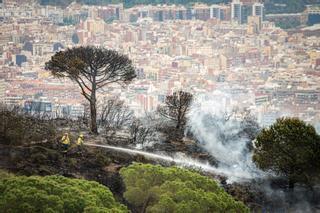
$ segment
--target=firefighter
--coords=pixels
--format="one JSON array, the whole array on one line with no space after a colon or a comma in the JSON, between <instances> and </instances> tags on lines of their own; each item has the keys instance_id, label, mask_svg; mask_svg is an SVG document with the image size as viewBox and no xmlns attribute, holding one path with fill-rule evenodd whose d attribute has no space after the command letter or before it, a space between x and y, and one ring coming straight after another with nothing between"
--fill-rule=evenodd
<instances>
[{"instance_id":1,"label":"firefighter","mask_svg":"<svg viewBox=\"0 0 320 213\"><path fill-rule=\"evenodd\" d=\"M70 145L70 141L69 134L67 133L65 133L61 140L61 142L63 146L63 147L66 151L68 149Z\"/></svg>"},{"instance_id":2,"label":"firefighter","mask_svg":"<svg viewBox=\"0 0 320 213\"><path fill-rule=\"evenodd\" d=\"M82 146L84 142L83 136L84 138L83 134L80 134L77 140L77 144L78 146Z\"/></svg>"}]
</instances>

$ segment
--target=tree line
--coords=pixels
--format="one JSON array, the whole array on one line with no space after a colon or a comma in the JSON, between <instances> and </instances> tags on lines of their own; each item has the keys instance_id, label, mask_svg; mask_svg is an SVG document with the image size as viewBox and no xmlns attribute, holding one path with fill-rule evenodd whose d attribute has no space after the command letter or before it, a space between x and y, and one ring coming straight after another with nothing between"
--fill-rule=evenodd
<instances>
[{"instance_id":1,"label":"tree line","mask_svg":"<svg viewBox=\"0 0 320 213\"><path fill-rule=\"evenodd\" d=\"M202 3L211 4L228 3L232 0L39 0L39 3L43 5L52 5L66 7L71 3L75 1L82 4L95 5L102 5L122 3L124 4L124 7L129 8L138 5L145 4L145 5L149 4L153 5L162 4L172 4L187 5L185 6L191 5L195 3ZM319 4L320 2L319 0L271 0L265 2L266 13L274 13L272 14L281 13L296 13L304 11L306 5L311 4ZM280 5L283 4L283 6Z\"/></svg>"},{"instance_id":2,"label":"tree line","mask_svg":"<svg viewBox=\"0 0 320 213\"><path fill-rule=\"evenodd\" d=\"M123 167L120 171L121 178L124 182L125 187L124 196L126 200L125 205L120 203L118 198L113 195L109 188L94 181L70 178L56 175L40 177L41 176L30 176L30 177L14 175L0 169L0 212L68 212L72 213L81 212L89 213L102 212L113 212L117 213L136 212L166 212L171 213L178 212L197 212L201 213L210 212L233 212L244 213L250 210L241 202L236 200L230 195L225 192L212 178L200 175L199 173L175 167L166 168L161 166L135 163L127 167Z\"/></svg>"}]
</instances>

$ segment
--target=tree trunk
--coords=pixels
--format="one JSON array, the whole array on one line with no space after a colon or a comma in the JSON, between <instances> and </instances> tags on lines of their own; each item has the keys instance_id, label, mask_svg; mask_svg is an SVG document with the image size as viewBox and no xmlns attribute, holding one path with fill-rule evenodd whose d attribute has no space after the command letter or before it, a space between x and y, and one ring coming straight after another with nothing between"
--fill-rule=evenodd
<instances>
[{"instance_id":1,"label":"tree trunk","mask_svg":"<svg viewBox=\"0 0 320 213\"><path fill-rule=\"evenodd\" d=\"M98 134L97 121L97 113L95 103L90 103L90 107L91 119L91 132L94 134Z\"/></svg>"},{"instance_id":2,"label":"tree trunk","mask_svg":"<svg viewBox=\"0 0 320 213\"><path fill-rule=\"evenodd\" d=\"M289 179L288 187L290 191L293 191L295 183L293 180Z\"/></svg>"},{"instance_id":3,"label":"tree trunk","mask_svg":"<svg viewBox=\"0 0 320 213\"><path fill-rule=\"evenodd\" d=\"M91 132L94 134L98 134L97 119L96 101L96 86L94 83L92 86L92 90L90 104L91 121Z\"/></svg>"},{"instance_id":4,"label":"tree trunk","mask_svg":"<svg viewBox=\"0 0 320 213\"><path fill-rule=\"evenodd\" d=\"M179 130L181 126L181 116L179 111L177 118L177 120L176 129Z\"/></svg>"},{"instance_id":5,"label":"tree trunk","mask_svg":"<svg viewBox=\"0 0 320 213\"><path fill-rule=\"evenodd\" d=\"M141 213L146 213L146 210L150 201L150 197L148 196L147 200L145 201L142 208Z\"/></svg>"}]
</instances>

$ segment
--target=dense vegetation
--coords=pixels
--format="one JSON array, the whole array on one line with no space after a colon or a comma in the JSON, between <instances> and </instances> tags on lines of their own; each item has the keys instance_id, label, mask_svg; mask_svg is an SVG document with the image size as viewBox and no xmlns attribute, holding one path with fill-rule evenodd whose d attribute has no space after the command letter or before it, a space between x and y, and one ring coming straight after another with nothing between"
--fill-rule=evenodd
<instances>
[{"instance_id":1,"label":"dense vegetation","mask_svg":"<svg viewBox=\"0 0 320 213\"><path fill-rule=\"evenodd\" d=\"M275 21L276 26L281 28L284 29L292 29L297 27L301 25L301 22L299 20L295 19L288 18L286 19L277 21L276 23Z\"/></svg>"},{"instance_id":2,"label":"dense vegetation","mask_svg":"<svg viewBox=\"0 0 320 213\"><path fill-rule=\"evenodd\" d=\"M21 176L14 176L6 174L2 172L0 178L0 212L13 212L11 213L20 212L70 212L68 213L77 212L128 212L126 207L116 202L112 194L108 188L93 181L89 181L78 179L72 179L59 176L49 176L43 177L33 176L29 177Z\"/></svg>"},{"instance_id":3,"label":"dense vegetation","mask_svg":"<svg viewBox=\"0 0 320 213\"><path fill-rule=\"evenodd\" d=\"M189 5L198 2L210 4L223 3L227 3L231 0L77 0L77 2L94 5L103 5L113 3L124 3L124 7L132 7L136 5L143 4L176 4ZM294 13L301 12L305 9L305 5L310 4L319 4L320 0L271 0L265 2L266 12L269 13ZM55 5L66 6L75 0L39 0L40 3L44 5Z\"/></svg>"},{"instance_id":4,"label":"dense vegetation","mask_svg":"<svg viewBox=\"0 0 320 213\"><path fill-rule=\"evenodd\" d=\"M309 185L313 185L319 177L320 171L320 137L316 132L314 127L296 118L281 118L276 121L276 123L267 128L263 129L256 139L253 159L262 170L270 170L280 175L285 176L288 180L289 188L293 188L295 183L304 183Z\"/></svg>"},{"instance_id":5,"label":"dense vegetation","mask_svg":"<svg viewBox=\"0 0 320 213\"><path fill-rule=\"evenodd\" d=\"M236 201L221 188L217 184L213 179L188 170L174 167L167 168L159 166L155 166L148 164L143 164L135 163L126 168L123 168L120 173L124 180L126 191L124 195L128 202L143 212L164 212L171 213L175 212L180 213L190 213L195 212L199 213L204 212L249 212L248 208L242 203Z\"/></svg>"},{"instance_id":6,"label":"dense vegetation","mask_svg":"<svg viewBox=\"0 0 320 213\"><path fill-rule=\"evenodd\" d=\"M280 13L294 13L303 12L307 3L307 1L305 0L273 0L271 1L270 1L265 4L266 10L267 13L271 13L275 14Z\"/></svg>"}]
</instances>

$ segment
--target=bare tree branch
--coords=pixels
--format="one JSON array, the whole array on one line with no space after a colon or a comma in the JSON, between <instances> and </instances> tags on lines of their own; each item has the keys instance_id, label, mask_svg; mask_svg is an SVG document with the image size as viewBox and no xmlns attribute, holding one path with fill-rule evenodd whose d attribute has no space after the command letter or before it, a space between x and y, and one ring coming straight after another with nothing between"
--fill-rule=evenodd
<instances>
[{"instance_id":1,"label":"bare tree branch","mask_svg":"<svg viewBox=\"0 0 320 213\"><path fill-rule=\"evenodd\" d=\"M173 95L170 95L166 97L165 104L162 106L158 107L158 113L162 116L175 122L176 124L176 129L180 129L183 128L186 122L186 113L188 112L192 99L193 95L187 92L179 91L178 92L174 92Z\"/></svg>"}]
</instances>

